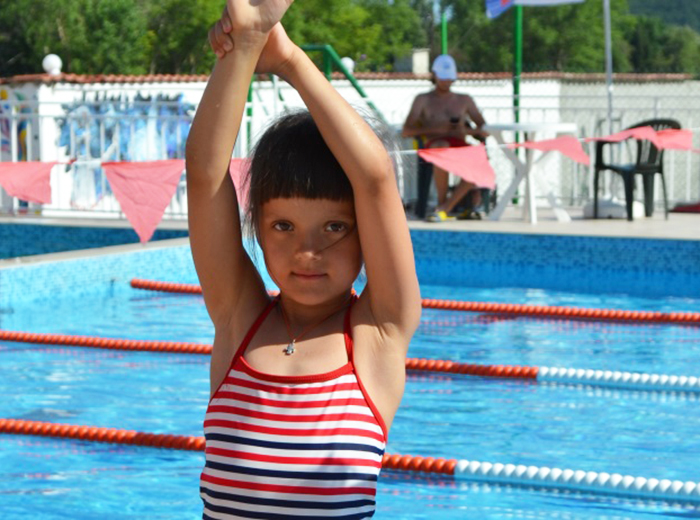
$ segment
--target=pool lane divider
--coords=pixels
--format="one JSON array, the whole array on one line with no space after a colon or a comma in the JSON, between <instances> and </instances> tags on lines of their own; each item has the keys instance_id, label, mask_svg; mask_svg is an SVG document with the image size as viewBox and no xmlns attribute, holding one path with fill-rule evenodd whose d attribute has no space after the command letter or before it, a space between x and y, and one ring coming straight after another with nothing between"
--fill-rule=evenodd
<instances>
[{"instance_id":1,"label":"pool lane divider","mask_svg":"<svg viewBox=\"0 0 700 520\"><path fill-rule=\"evenodd\" d=\"M684 376L570 368L471 364L442 360L415 358L407 358L406 369L411 371L445 373L498 378L519 379L532 381L653 391L672 391L692 393L700 393L700 378L693 376ZM132 351L211 355L212 345L193 343L143 340L135 340L56 334L34 333L0 330L0 341L85 347Z\"/></svg>"},{"instance_id":2,"label":"pool lane divider","mask_svg":"<svg viewBox=\"0 0 700 520\"><path fill-rule=\"evenodd\" d=\"M439 475L453 478L457 480L473 481L494 485L508 485L549 490L561 490L629 498L700 504L700 482L649 478L589 471L485 462L394 454L383 454L382 469L414 473ZM0 433L63 438L86 441L193 451L205 451L205 441L203 437L147 433L121 429L0 418Z\"/></svg>"},{"instance_id":3,"label":"pool lane divider","mask_svg":"<svg viewBox=\"0 0 700 520\"><path fill-rule=\"evenodd\" d=\"M674 312L668 313L662 312L640 311L550 306L528 305L504 303L476 302L434 299L422 299L423 308L460 311L490 313L547 318L581 319L597 321L628 322L644 324L673 324L700 325L700 312ZM164 292L187 294L203 294L200 285L137 279L132 279L130 283L132 288Z\"/></svg>"}]
</instances>

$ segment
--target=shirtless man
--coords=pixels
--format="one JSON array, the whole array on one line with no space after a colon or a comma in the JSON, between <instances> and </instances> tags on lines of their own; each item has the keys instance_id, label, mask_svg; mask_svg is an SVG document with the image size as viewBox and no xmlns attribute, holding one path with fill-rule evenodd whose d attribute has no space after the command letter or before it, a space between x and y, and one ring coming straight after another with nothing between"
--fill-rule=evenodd
<instances>
[{"instance_id":1,"label":"shirtless man","mask_svg":"<svg viewBox=\"0 0 700 520\"><path fill-rule=\"evenodd\" d=\"M423 140L423 148L440 148L466 146L465 137L469 134L481 142L489 135L481 129L485 122L474 101L470 96L454 93L450 89L457 76L456 63L450 55L440 55L435 60L432 67L434 90L416 97L403 127L402 136L419 138ZM427 218L431 221L442 221L447 219L448 215L467 193L475 188L474 184L462 180L448 200L448 172L433 165L433 175L437 191L438 205L434 213ZM473 205L477 206L480 201L480 195L478 191Z\"/></svg>"}]
</instances>

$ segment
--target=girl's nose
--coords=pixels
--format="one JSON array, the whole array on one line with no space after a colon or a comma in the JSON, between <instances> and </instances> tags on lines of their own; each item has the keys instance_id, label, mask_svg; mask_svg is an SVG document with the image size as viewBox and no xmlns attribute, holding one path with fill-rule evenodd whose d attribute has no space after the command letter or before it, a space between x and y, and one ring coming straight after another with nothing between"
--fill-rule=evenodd
<instances>
[{"instance_id":1,"label":"girl's nose","mask_svg":"<svg viewBox=\"0 0 700 520\"><path fill-rule=\"evenodd\" d=\"M296 250L297 256L308 257L317 257L322 249L322 245L318 236L314 233L304 233L299 239Z\"/></svg>"}]
</instances>

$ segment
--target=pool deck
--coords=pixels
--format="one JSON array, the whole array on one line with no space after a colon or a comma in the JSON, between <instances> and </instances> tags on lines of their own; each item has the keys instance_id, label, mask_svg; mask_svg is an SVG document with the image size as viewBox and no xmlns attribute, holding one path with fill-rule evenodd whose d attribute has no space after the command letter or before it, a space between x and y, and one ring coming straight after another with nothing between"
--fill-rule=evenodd
<instances>
[{"instance_id":1,"label":"pool deck","mask_svg":"<svg viewBox=\"0 0 700 520\"><path fill-rule=\"evenodd\" d=\"M687 240L700 241L700 214L670 213L668 221L664 219L663 212L657 210L652 217L637 219L631 222L624 219L584 219L580 208L566 208L572 219L567 223L557 221L552 211L545 208L537 208L538 222L534 225L522 219L522 210L512 207L507 209L500 221L485 220L477 221L451 221L440 223L432 223L415 220L409 220L410 229L445 231L460 231L527 234L607 237L618 238L641 238Z\"/></svg>"},{"instance_id":2,"label":"pool deck","mask_svg":"<svg viewBox=\"0 0 700 520\"><path fill-rule=\"evenodd\" d=\"M543 235L586 236L621 238L625 237L700 241L700 214L670 213L668 221L664 219L663 212L658 210L649 218L641 218L630 222L625 219L584 219L581 208L565 208L573 220L567 223L557 221L552 211L546 208L537 208L538 223L533 224L523 220L521 208L510 207L505 210L502 220L460 221L456 220L440 223L431 223L416 219L409 215L409 227L415 230L438 231L454 231ZM0 224L35 224L61 226L127 228L132 225L124 219L52 217L27 215L25 216L0 216ZM186 220L162 221L158 229L187 229Z\"/></svg>"}]
</instances>

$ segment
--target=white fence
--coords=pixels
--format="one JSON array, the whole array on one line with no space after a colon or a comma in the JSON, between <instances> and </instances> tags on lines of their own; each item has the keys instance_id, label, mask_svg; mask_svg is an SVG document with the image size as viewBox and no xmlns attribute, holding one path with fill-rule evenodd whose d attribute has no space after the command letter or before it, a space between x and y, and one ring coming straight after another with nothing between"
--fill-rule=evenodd
<instances>
[{"instance_id":1,"label":"white fence","mask_svg":"<svg viewBox=\"0 0 700 520\"><path fill-rule=\"evenodd\" d=\"M40 208L26 205L1 193L0 212L8 213L41 211L45 215L80 215L120 217L121 212L99 164L105 161L136 161L184 158L185 143L197 102L153 98L146 101L116 98L91 101L84 93L82 98L65 103L8 100L0 101L0 161L38 160L63 162L51 174L53 202ZM531 122L572 122L577 124L581 138L607 134L607 97L602 84L578 85L555 81L524 83L519 120ZM665 89L638 85L617 86L613 122L615 131L646 119L664 117L676 118L685 129L700 125L700 96L694 94L700 87L693 82L682 82ZM252 100L247 106L234 156L245 156L251 143L268 122L285 108L302 106L299 96L290 86L273 82L257 82L254 86ZM392 128L399 130L416 94L431 89L428 81L376 81L363 81L363 86ZM591 198L592 170L553 154L543 163L546 177L561 202L569 206L581 205ZM689 152L667 151L665 162L671 204L700 200L700 156ZM512 94L509 81L492 81L458 82L454 87L457 92L469 92L475 99L488 122L513 122ZM512 177L512 165L491 141L489 154L496 173L498 185L506 185ZM415 198L415 161L409 153L401 170L402 193L407 202ZM164 217L179 220L187 215L185 175ZM352 103L360 106L365 103L346 81L335 81L336 88ZM410 141L401 141L404 148L411 148ZM621 185L611 187L621 196Z\"/></svg>"}]
</instances>

